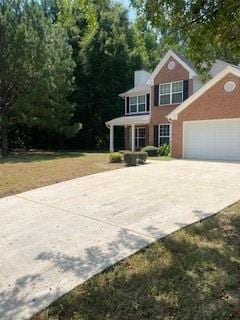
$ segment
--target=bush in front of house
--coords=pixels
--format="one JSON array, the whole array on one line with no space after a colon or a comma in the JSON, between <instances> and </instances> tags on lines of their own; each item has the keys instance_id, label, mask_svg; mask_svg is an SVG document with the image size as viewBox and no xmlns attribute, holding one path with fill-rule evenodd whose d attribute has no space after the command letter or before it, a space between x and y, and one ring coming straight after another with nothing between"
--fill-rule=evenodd
<instances>
[{"instance_id":1,"label":"bush in front of house","mask_svg":"<svg viewBox=\"0 0 240 320\"><path fill-rule=\"evenodd\" d=\"M148 156L147 152L139 151L141 152L137 152L137 160L139 164L144 164L146 161Z\"/></svg>"},{"instance_id":2,"label":"bush in front of house","mask_svg":"<svg viewBox=\"0 0 240 320\"><path fill-rule=\"evenodd\" d=\"M152 157L150 156L158 156L158 148L154 146L148 146L144 147L141 151L145 152L149 155L148 156Z\"/></svg>"},{"instance_id":3,"label":"bush in front of house","mask_svg":"<svg viewBox=\"0 0 240 320\"><path fill-rule=\"evenodd\" d=\"M169 144L163 144L163 145L159 147L159 155L162 156L168 156L170 153L170 148Z\"/></svg>"},{"instance_id":4,"label":"bush in front of house","mask_svg":"<svg viewBox=\"0 0 240 320\"><path fill-rule=\"evenodd\" d=\"M136 166L137 162L137 154L136 152L132 152L128 151L130 152L125 152L123 156L124 156L124 162L125 162L127 166Z\"/></svg>"},{"instance_id":5,"label":"bush in front of house","mask_svg":"<svg viewBox=\"0 0 240 320\"><path fill-rule=\"evenodd\" d=\"M122 154L118 152L114 152L110 154L109 157L109 162L112 163L121 163L123 159Z\"/></svg>"}]
</instances>

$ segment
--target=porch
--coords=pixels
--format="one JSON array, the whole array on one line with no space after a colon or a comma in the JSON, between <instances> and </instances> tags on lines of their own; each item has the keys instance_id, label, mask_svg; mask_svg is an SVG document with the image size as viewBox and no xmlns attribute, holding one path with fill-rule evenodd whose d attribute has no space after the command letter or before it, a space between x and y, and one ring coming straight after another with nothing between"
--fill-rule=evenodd
<instances>
[{"instance_id":1,"label":"porch","mask_svg":"<svg viewBox=\"0 0 240 320\"><path fill-rule=\"evenodd\" d=\"M106 126L110 129L110 144L109 146L110 152L114 152L114 126L123 126L125 129L125 136L124 134L125 142L125 148L134 151L143 147L148 144L149 131L150 115L148 114L144 114L146 115L126 116L116 118L106 122Z\"/></svg>"}]
</instances>

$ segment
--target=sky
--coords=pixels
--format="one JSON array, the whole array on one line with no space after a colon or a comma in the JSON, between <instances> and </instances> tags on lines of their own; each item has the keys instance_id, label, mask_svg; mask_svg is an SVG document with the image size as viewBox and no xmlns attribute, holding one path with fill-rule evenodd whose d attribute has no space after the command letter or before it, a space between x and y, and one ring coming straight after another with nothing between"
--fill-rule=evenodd
<instances>
[{"instance_id":1,"label":"sky","mask_svg":"<svg viewBox=\"0 0 240 320\"><path fill-rule=\"evenodd\" d=\"M117 2L122 3L124 7L126 7L129 11L129 18L132 22L136 17L136 13L134 9L130 7L130 0L115 0L115 2Z\"/></svg>"}]
</instances>

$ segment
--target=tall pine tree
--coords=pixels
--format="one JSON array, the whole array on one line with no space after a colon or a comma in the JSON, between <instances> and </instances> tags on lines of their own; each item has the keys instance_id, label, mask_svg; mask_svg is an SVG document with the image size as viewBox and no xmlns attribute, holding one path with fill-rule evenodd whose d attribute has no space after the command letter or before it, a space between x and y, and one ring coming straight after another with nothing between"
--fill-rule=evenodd
<instances>
[{"instance_id":1,"label":"tall pine tree","mask_svg":"<svg viewBox=\"0 0 240 320\"><path fill-rule=\"evenodd\" d=\"M63 134L71 135L77 132L78 125L73 122L72 117L74 112L73 105L69 103L68 97L73 88L73 73L74 63L71 57L72 50L68 43L67 33L57 24L53 24L51 20L45 16L41 6L38 2L23 0L0 0L0 112L0 124L2 155L5 156L9 153L9 132L14 125L19 124L31 127L47 128L47 130L59 131Z\"/></svg>"}]
</instances>

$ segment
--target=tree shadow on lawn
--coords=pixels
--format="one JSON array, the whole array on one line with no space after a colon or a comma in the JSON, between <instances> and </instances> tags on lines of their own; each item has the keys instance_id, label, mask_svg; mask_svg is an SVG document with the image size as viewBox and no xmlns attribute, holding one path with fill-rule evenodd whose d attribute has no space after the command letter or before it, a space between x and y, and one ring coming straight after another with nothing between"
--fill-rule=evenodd
<instances>
[{"instance_id":1,"label":"tree shadow on lawn","mask_svg":"<svg viewBox=\"0 0 240 320\"><path fill-rule=\"evenodd\" d=\"M51 305L49 309L49 319L68 320L66 319L97 320L109 319L113 320L160 319L225 319L240 319L240 215L234 215L225 221L224 213L181 230L155 243L138 253L109 268L99 275L95 276L84 284L78 287ZM78 274L79 270L73 267L77 263L70 257L61 257L60 265L68 265ZM59 257L51 256L44 257L59 265ZM102 253L93 250L92 255L100 257ZM118 247L117 242L112 245L117 253Z\"/></svg>"},{"instance_id":2,"label":"tree shadow on lawn","mask_svg":"<svg viewBox=\"0 0 240 320\"><path fill-rule=\"evenodd\" d=\"M52 160L70 158L76 158L80 157L85 156L85 154L80 152L56 152L41 151L37 152L18 152L10 154L7 158L1 158L0 156L0 164L7 163L24 163L39 162Z\"/></svg>"}]
</instances>

